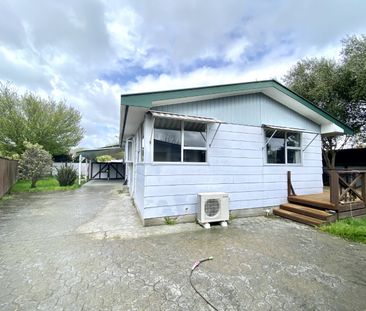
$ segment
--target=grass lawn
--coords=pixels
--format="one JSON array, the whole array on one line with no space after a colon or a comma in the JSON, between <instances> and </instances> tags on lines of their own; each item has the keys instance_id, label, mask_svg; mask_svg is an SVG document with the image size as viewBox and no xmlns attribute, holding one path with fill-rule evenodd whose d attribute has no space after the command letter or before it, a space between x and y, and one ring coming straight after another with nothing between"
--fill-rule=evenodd
<instances>
[{"instance_id":1,"label":"grass lawn","mask_svg":"<svg viewBox=\"0 0 366 311\"><path fill-rule=\"evenodd\" d=\"M32 192L58 191L67 190L71 190L76 189L80 187L76 181L74 185L70 186L61 187L55 177L49 177L39 180L36 185L36 188L31 188L31 182L26 180L18 180L16 183L11 189L10 193Z\"/></svg>"},{"instance_id":2,"label":"grass lawn","mask_svg":"<svg viewBox=\"0 0 366 311\"><path fill-rule=\"evenodd\" d=\"M365 217L355 218L350 218L344 219L328 225L322 226L320 229L331 234L339 236L357 242L366 243L366 215Z\"/></svg>"}]
</instances>

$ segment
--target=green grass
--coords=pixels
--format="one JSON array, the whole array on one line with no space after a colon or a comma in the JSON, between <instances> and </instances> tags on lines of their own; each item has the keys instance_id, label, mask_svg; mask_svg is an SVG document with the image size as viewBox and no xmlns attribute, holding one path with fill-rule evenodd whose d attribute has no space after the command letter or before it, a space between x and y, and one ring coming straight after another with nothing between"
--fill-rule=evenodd
<instances>
[{"instance_id":1,"label":"green grass","mask_svg":"<svg viewBox=\"0 0 366 311\"><path fill-rule=\"evenodd\" d=\"M364 243L366 244L366 216L361 218L350 218L344 219L328 225L322 226L320 229L331 234L336 235L349 240Z\"/></svg>"},{"instance_id":2,"label":"green grass","mask_svg":"<svg viewBox=\"0 0 366 311\"><path fill-rule=\"evenodd\" d=\"M61 187L55 177L50 177L39 180L36 185L36 188L31 188L31 182L27 180L18 180L15 185L11 188L10 193L34 192L58 191L68 190L72 190L76 189L80 187L77 182L74 185L70 186Z\"/></svg>"}]
</instances>

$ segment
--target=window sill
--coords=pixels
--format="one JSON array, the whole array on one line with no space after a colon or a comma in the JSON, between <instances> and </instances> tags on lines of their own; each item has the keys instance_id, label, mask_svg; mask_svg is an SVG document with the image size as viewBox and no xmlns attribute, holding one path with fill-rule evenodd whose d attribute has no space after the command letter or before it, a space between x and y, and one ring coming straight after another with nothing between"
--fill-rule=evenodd
<instances>
[{"instance_id":1,"label":"window sill","mask_svg":"<svg viewBox=\"0 0 366 311\"><path fill-rule=\"evenodd\" d=\"M207 166L209 165L208 162L152 162L151 165L188 165L203 166Z\"/></svg>"},{"instance_id":2,"label":"window sill","mask_svg":"<svg viewBox=\"0 0 366 311\"><path fill-rule=\"evenodd\" d=\"M274 164L270 163L265 163L262 165L267 166L278 166L282 167L286 166L297 167L302 167L303 165L302 163L298 164L288 164L272 163Z\"/></svg>"}]
</instances>

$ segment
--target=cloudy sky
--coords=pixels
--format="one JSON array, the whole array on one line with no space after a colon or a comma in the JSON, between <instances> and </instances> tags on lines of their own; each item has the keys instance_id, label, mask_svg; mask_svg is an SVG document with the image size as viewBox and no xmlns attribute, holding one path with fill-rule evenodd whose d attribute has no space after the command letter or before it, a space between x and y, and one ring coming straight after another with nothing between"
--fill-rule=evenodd
<instances>
[{"instance_id":1,"label":"cloudy sky","mask_svg":"<svg viewBox=\"0 0 366 311\"><path fill-rule=\"evenodd\" d=\"M66 100L68 104L78 108L83 116L82 124L87 134L80 145L84 147L98 147L118 141L119 115L119 98L121 93L168 89L275 78L279 80L299 58L321 56L337 58L340 48L340 40L347 35L366 33L366 24L364 16L366 9L366 0L306 0L302 1L284 0L273 1L235 0L137 0L99 0L0 0L0 81L10 81L21 91L30 90L43 95Z\"/></svg>"}]
</instances>

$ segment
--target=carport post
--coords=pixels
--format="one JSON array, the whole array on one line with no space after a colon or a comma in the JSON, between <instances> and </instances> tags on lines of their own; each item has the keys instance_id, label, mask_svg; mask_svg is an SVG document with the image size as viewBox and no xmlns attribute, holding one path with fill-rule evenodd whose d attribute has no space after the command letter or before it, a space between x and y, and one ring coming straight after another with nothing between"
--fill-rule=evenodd
<instances>
[{"instance_id":1,"label":"carport post","mask_svg":"<svg viewBox=\"0 0 366 311\"><path fill-rule=\"evenodd\" d=\"M79 158L79 168L78 166L79 170L78 183L80 186L81 182L81 166L82 156L80 153Z\"/></svg>"}]
</instances>

